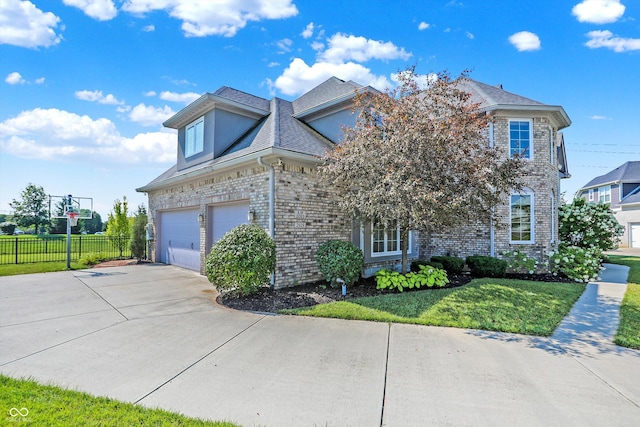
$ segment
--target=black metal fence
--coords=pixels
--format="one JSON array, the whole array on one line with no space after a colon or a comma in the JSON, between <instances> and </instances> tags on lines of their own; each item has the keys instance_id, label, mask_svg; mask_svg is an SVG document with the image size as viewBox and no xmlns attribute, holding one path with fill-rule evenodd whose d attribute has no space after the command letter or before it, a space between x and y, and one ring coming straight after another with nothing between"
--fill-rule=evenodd
<instances>
[{"instance_id":1,"label":"black metal fence","mask_svg":"<svg viewBox=\"0 0 640 427\"><path fill-rule=\"evenodd\" d=\"M45 235L41 236L0 236L0 264L15 264L59 261L66 261L67 253L67 240L66 235ZM113 238L102 235L71 235L71 261L77 261L88 255L93 254L112 259L119 258L132 258L129 242L130 238Z\"/></svg>"}]
</instances>

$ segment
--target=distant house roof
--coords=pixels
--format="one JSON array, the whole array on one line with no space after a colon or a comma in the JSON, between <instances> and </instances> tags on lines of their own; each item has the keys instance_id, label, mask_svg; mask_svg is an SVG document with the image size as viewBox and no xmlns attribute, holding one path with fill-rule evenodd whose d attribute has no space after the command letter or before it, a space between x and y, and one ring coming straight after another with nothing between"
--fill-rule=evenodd
<instances>
[{"instance_id":1,"label":"distant house roof","mask_svg":"<svg viewBox=\"0 0 640 427\"><path fill-rule=\"evenodd\" d=\"M640 184L635 190L624 198L619 204L619 205L624 206L636 205L640 205Z\"/></svg>"},{"instance_id":2,"label":"distant house roof","mask_svg":"<svg viewBox=\"0 0 640 427\"><path fill-rule=\"evenodd\" d=\"M630 161L605 174L597 177L588 182L581 190L600 186L608 184L623 183L640 183L640 161Z\"/></svg>"}]
</instances>

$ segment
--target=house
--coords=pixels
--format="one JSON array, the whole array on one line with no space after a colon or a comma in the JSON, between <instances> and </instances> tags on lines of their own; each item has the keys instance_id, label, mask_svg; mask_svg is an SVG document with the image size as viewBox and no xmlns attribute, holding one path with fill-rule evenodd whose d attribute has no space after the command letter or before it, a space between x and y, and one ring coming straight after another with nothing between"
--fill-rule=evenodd
<instances>
[{"instance_id":1,"label":"house","mask_svg":"<svg viewBox=\"0 0 640 427\"><path fill-rule=\"evenodd\" d=\"M166 121L163 125L177 130L177 161L173 167L137 191L148 193L152 232L151 256L154 261L173 264L204 273L205 258L211 247L224 233L241 223L253 222L267 229L276 242L277 256L274 286L278 289L321 279L314 256L319 245L329 239L346 239L361 247L365 255L365 275L372 275L378 268L398 266L401 257L399 230L386 230L372 224L360 224L334 209L337 193L318 180L316 172L321 156L342 140L342 126L354 126L355 118L351 111L352 99L356 91L367 92L375 89L333 77L293 101L276 98L269 100L226 87L204 95ZM527 160L526 189L508 196L494 213L502 225L475 224L439 235L411 232L408 258L413 259L445 254L463 256L475 254L498 255L503 251L518 248L541 259L557 245L557 211L560 179L568 176L561 130L571 123L562 107L543 104L489 85L468 79L464 87L494 120L487 134L488 143L500 148L506 156L520 155Z\"/></svg>"},{"instance_id":2,"label":"house","mask_svg":"<svg viewBox=\"0 0 640 427\"><path fill-rule=\"evenodd\" d=\"M593 179L575 193L575 197L584 198L589 202L609 204L619 223L624 226L624 233L621 239L620 247L627 247L640 248L640 161L629 161L609 172Z\"/></svg>"}]
</instances>

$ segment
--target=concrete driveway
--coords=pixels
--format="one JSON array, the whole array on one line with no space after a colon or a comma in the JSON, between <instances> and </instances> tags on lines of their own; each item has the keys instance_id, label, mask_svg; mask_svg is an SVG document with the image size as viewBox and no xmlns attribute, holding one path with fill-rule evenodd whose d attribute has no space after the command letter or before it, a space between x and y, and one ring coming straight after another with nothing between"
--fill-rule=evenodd
<instances>
[{"instance_id":1,"label":"concrete driveway","mask_svg":"<svg viewBox=\"0 0 640 427\"><path fill-rule=\"evenodd\" d=\"M637 425L640 418L640 351L626 350L601 340L592 340L568 350L562 337L542 338L470 330L285 316L269 316L233 311L215 304L215 292L205 278L193 272L165 265L131 266L0 278L0 373L14 377L33 377L39 381L153 407L160 407L197 417L234 421L244 426L291 426L558 425ZM0 408L6 416L10 408Z\"/></svg>"}]
</instances>

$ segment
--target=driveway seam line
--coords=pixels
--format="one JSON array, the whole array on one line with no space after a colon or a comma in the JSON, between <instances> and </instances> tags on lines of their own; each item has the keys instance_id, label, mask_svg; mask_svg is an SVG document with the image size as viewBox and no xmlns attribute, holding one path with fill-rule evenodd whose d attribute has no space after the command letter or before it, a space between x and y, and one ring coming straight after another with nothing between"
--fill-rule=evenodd
<instances>
[{"instance_id":1,"label":"driveway seam line","mask_svg":"<svg viewBox=\"0 0 640 427\"><path fill-rule=\"evenodd\" d=\"M239 332L228 339L224 342L213 349L189 365L167 380L140 398L132 403L137 404L157 391L193 367L230 342L251 328L267 316L263 316L258 319Z\"/></svg>"},{"instance_id":2,"label":"driveway seam line","mask_svg":"<svg viewBox=\"0 0 640 427\"><path fill-rule=\"evenodd\" d=\"M68 343L85 337L105 330L121 324L127 321L121 321L114 324L92 331L72 338L67 340L48 347L34 352L29 354L4 363L1 363L0 366L5 366L10 364L21 360L35 355L49 350L63 345Z\"/></svg>"},{"instance_id":3,"label":"driveway seam line","mask_svg":"<svg viewBox=\"0 0 640 427\"><path fill-rule=\"evenodd\" d=\"M570 356L587 371L597 378L603 383L626 400L630 402L634 406L640 408L640 404L636 402L621 391L619 390L602 377L595 372L583 363L575 356Z\"/></svg>"},{"instance_id":4,"label":"driveway seam line","mask_svg":"<svg viewBox=\"0 0 640 427\"><path fill-rule=\"evenodd\" d=\"M101 299L110 306L126 320L130 320L125 315L106 299L100 294L85 282L79 277L72 274L72 277L76 278L79 282L81 282L84 286L90 290Z\"/></svg>"},{"instance_id":5,"label":"driveway seam line","mask_svg":"<svg viewBox=\"0 0 640 427\"><path fill-rule=\"evenodd\" d=\"M389 356L390 344L390 335L392 323L388 323L387 343L386 346L385 366L384 373L384 381L383 386L382 403L380 421L380 426L382 427L384 419L384 411L386 395L386 391L388 371Z\"/></svg>"}]
</instances>

